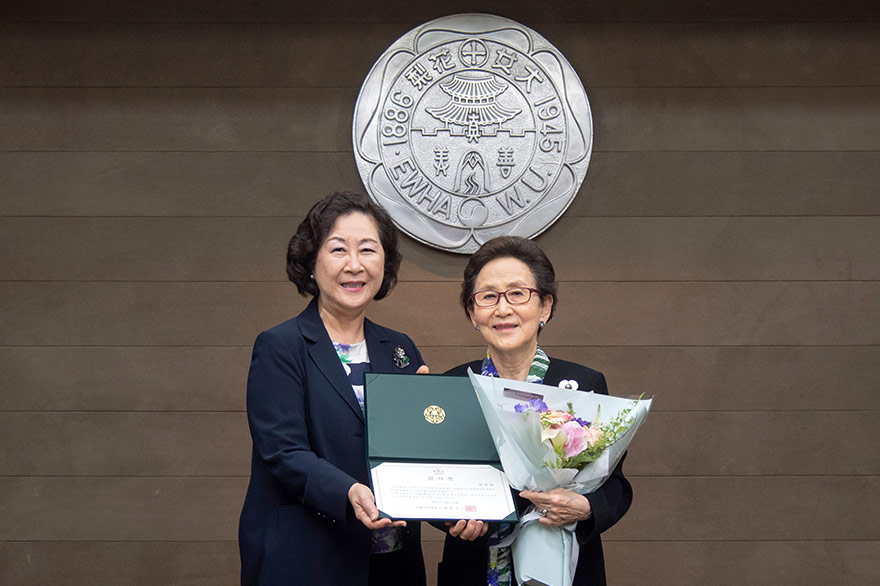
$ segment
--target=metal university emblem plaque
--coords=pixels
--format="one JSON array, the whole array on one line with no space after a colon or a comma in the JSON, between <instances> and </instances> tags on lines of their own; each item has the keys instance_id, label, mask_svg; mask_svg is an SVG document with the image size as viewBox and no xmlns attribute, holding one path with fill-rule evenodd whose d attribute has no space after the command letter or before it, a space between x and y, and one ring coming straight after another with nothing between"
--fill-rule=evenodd
<instances>
[{"instance_id":1,"label":"metal university emblem plaque","mask_svg":"<svg viewBox=\"0 0 880 586\"><path fill-rule=\"evenodd\" d=\"M472 253L485 241L500 235L517 235L530 238L542 233L565 211L575 197L587 171L592 147L592 121L589 103L581 81L567 60L545 39L532 30L509 19L483 14L464 14L441 18L420 26L401 37L377 61L363 83L354 112L353 133L354 151L359 172L370 196L388 211L399 228L419 241L450 252Z\"/></svg>"}]
</instances>

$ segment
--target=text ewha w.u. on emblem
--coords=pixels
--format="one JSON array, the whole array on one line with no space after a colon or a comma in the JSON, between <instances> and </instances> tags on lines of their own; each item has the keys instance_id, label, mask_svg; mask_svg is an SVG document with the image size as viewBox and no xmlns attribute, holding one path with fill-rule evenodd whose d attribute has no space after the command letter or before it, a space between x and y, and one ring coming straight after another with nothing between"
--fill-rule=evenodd
<instances>
[{"instance_id":1,"label":"text ewha w.u. on emblem","mask_svg":"<svg viewBox=\"0 0 880 586\"><path fill-rule=\"evenodd\" d=\"M570 206L586 174L592 147L592 122L589 102L579 78L567 60L546 40L531 29L505 18L481 14L465 14L442 18L413 29L395 42L377 61L363 83L354 113L353 136L355 157L364 185L372 198L388 210L397 225L410 236L429 245L452 252L471 253L491 237L511 234L531 238L547 229Z\"/></svg>"}]
</instances>

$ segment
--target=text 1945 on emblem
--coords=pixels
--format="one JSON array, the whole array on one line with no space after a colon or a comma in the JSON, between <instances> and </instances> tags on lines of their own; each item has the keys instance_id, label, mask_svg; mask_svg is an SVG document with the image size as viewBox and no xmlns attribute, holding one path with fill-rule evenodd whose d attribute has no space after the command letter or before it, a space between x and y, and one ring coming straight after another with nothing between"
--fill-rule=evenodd
<instances>
[{"instance_id":1,"label":"text 1945 on emblem","mask_svg":"<svg viewBox=\"0 0 880 586\"><path fill-rule=\"evenodd\" d=\"M424 24L401 37L379 58L363 83L354 113L353 136L355 156L361 177L372 199L387 209L398 226L413 238L440 249L469 254L490 238L509 234L532 238L545 230L570 206L586 174L592 147L592 122L589 102L580 80L571 65L552 45L534 31L511 20L481 13L449 16Z\"/></svg>"}]
</instances>

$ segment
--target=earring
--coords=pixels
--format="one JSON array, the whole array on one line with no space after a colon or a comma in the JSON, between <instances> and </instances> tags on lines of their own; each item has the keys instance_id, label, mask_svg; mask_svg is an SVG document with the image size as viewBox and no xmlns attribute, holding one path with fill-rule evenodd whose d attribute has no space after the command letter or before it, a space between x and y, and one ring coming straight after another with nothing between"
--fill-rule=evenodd
<instances>
[{"instance_id":1,"label":"earring","mask_svg":"<svg viewBox=\"0 0 880 586\"><path fill-rule=\"evenodd\" d=\"M479 331L479 326L477 325L475 325L474 328L477 331Z\"/></svg>"},{"instance_id":2,"label":"earring","mask_svg":"<svg viewBox=\"0 0 880 586\"><path fill-rule=\"evenodd\" d=\"M545 327L546 323L545 321L541 320L539 323L539 329L543 329Z\"/></svg>"}]
</instances>

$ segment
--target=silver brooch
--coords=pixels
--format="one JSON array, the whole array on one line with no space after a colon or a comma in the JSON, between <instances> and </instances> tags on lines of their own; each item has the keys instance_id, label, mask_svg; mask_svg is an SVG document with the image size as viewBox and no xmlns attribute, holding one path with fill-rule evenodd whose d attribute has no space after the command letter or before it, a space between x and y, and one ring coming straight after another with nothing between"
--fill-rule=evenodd
<instances>
[{"instance_id":1,"label":"silver brooch","mask_svg":"<svg viewBox=\"0 0 880 586\"><path fill-rule=\"evenodd\" d=\"M405 368L409 365L410 361L409 357L406 354L402 347L398 346L394 349L393 360L396 366L401 369Z\"/></svg>"}]
</instances>

